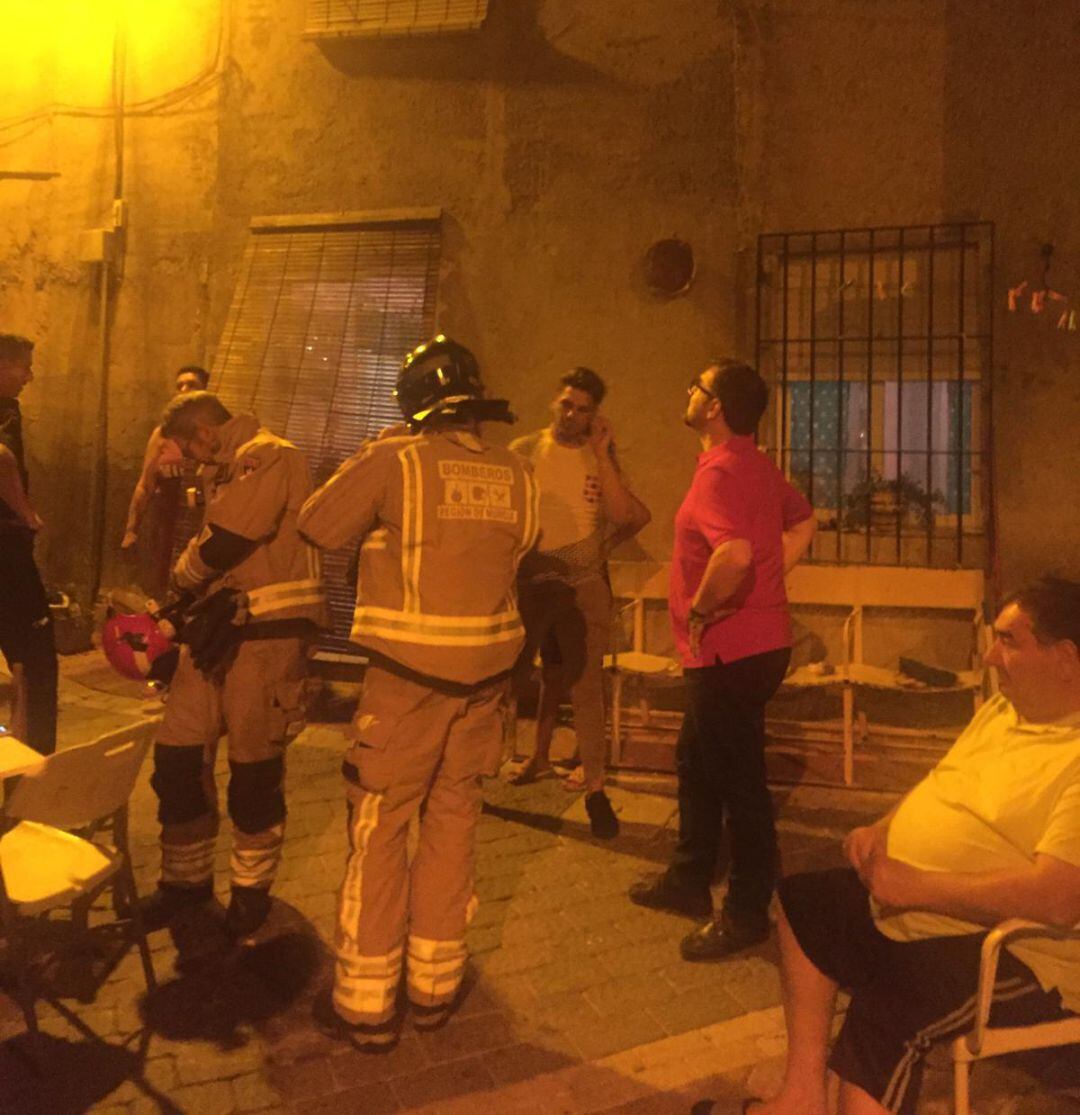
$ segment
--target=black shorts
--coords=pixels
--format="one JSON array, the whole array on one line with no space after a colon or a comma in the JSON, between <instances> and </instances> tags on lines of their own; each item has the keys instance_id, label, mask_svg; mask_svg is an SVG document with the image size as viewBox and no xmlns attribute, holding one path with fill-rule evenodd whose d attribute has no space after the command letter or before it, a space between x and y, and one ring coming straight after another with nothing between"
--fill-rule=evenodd
<instances>
[{"instance_id":1,"label":"black shorts","mask_svg":"<svg viewBox=\"0 0 1080 1115\"><path fill-rule=\"evenodd\" d=\"M934 938L905 943L893 941L878 930L871 915L868 893L853 869L844 868L786 877L777 891L787 919L802 950L814 966L852 995L846 1016L828 1063L841 1079L860 1087L892 1113L915 1113L925 1054L931 1046L969 1029L973 1020L981 947L986 933ZM1023 1024L1065 1016L1058 993L1044 991L1030 969L1004 950L999 963L992 1016L997 1023Z\"/></svg>"}]
</instances>

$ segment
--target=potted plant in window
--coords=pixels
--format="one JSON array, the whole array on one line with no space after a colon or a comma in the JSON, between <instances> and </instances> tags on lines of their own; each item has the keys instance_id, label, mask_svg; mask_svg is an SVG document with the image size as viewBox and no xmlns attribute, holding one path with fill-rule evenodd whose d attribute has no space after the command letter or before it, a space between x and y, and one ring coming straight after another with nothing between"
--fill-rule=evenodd
<instances>
[{"instance_id":1,"label":"potted plant in window","mask_svg":"<svg viewBox=\"0 0 1080 1115\"><path fill-rule=\"evenodd\" d=\"M845 497L844 525L845 529L864 530L869 525L871 530L877 532L896 531L898 520L901 528L926 530L938 509L944 509L945 496L936 489L928 491L906 472L895 478L886 478L874 470Z\"/></svg>"}]
</instances>

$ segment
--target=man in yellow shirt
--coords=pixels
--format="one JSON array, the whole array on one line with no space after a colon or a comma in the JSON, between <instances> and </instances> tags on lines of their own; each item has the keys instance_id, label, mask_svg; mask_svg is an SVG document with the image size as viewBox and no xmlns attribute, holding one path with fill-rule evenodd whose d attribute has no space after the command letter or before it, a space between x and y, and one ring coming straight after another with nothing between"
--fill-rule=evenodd
<instances>
[{"instance_id":1,"label":"man in yellow shirt","mask_svg":"<svg viewBox=\"0 0 1080 1115\"><path fill-rule=\"evenodd\" d=\"M915 1112L924 1056L930 1046L971 1026L981 944L988 927L1013 916L1064 927L1080 923L1080 583L1048 577L1010 597L995 621L995 642L986 660L997 672L1001 693L985 704L942 761L893 811L874 825L855 829L843 843L849 868L792 876L781 883L779 930L789 1059L781 1092L769 1101L748 1100L743 1109L755 1115L826 1115L826 1069L839 1075L841 1113ZM1022 1024L1080 1011L1080 941L1049 942L1023 941L1002 958L994 998L996 1019ZM842 987L852 995L845 1020L830 1056L828 1044L837 991Z\"/></svg>"}]
</instances>

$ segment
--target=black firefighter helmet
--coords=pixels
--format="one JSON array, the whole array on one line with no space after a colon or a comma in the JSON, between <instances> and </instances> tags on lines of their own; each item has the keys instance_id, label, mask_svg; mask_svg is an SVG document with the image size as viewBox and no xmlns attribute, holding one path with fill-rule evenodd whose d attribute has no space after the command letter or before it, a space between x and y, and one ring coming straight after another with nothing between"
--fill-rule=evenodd
<instances>
[{"instance_id":1,"label":"black firefighter helmet","mask_svg":"<svg viewBox=\"0 0 1080 1115\"><path fill-rule=\"evenodd\" d=\"M398 376L394 395L406 421L412 428L418 429L435 419L442 421L515 421L507 400L484 398L484 387L476 358L468 349L440 333L429 341L418 346L406 356Z\"/></svg>"}]
</instances>

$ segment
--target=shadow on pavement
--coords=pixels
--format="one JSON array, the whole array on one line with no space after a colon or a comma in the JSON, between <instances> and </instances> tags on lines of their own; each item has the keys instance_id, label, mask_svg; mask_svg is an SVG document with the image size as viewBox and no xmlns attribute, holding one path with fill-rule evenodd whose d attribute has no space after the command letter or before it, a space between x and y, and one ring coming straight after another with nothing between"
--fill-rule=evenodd
<instances>
[{"instance_id":1,"label":"shadow on pavement","mask_svg":"<svg viewBox=\"0 0 1080 1115\"><path fill-rule=\"evenodd\" d=\"M40 1035L38 1053L45 1070L36 1070L31 1037L24 1032L0 1044L0 1111L32 1115L74 1115L88 1111L126 1081L130 1081L166 1115L179 1115L180 1110L146 1080L143 1074L145 1040L138 1050L129 1048L130 1043L114 1044L103 1041L60 1004L52 1002L52 1006L74 1027L82 1031L82 1036L73 1040L44 1033Z\"/></svg>"},{"instance_id":2,"label":"shadow on pavement","mask_svg":"<svg viewBox=\"0 0 1080 1115\"><path fill-rule=\"evenodd\" d=\"M294 921L284 932L252 945L235 946L225 938L216 924L203 925L207 935L200 950L194 951L189 940L178 951L178 977L159 985L158 989L145 997L139 1009L148 1029L171 1040L210 1040L223 1049L237 1048L249 1042L250 1030L287 1011L297 1000L311 995L316 976L327 966L327 953L314 930L293 911Z\"/></svg>"}]
</instances>

